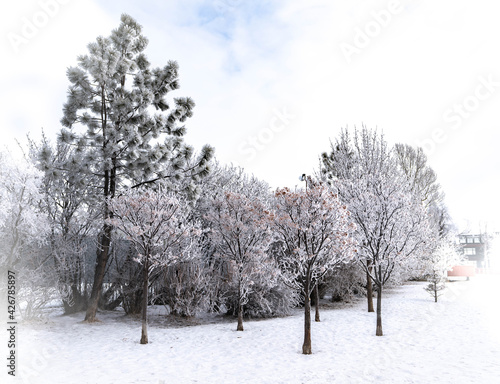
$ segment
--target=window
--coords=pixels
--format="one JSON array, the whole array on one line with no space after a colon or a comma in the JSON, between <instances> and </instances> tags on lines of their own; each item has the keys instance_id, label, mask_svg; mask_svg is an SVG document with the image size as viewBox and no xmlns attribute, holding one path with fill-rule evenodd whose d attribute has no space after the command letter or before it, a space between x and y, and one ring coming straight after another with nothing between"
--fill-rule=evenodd
<instances>
[{"instance_id":1,"label":"window","mask_svg":"<svg viewBox=\"0 0 500 384\"><path fill-rule=\"evenodd\" d=\"M466 243L466 238L464 236L460 236L460 240L459 238L460 243Z\"/></svg>"},{"instance_id":2,"label":"window","mask_svg":"<svg viewBox=\"0 0 500 384\"><path fill-rule=\"evenodd\" d=\"M467 255L476 255L476 249L474 248L464 248L464 254Z\"/></svg>"},{"instance_id":3,"label":"window","mask_svg":"<svg viewBox=\"0 0 500 384\"><path fill-rule=\"evenodd\" d=\"M473 243L473 238L471 237L467 237L467 243Z\"/></svg>"},{"instance_id":4,"label":"window","mask_svg":"<svg viewBox=\"0 0 500 384\"><path fill-rule=\"evenodd\" d=\"M474 237L474 243L480 243L480 237L476 237L478 236Z\"/></svg>"}]
</instances>

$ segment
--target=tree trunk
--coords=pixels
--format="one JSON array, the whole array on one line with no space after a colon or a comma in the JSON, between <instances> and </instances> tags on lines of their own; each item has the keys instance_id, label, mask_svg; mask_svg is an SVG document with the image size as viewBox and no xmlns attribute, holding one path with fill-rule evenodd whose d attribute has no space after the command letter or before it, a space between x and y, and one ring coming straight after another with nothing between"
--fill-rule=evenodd
<instances>
[{"instance_id":1,"label":"tree trunk","mask_svg":"<svg viewBox=\"0 0 500 384\"><path fill-rule=\"evenodd\" d=\"M315 322L320 322L319 303L319 293L318 282L315 286L314 292L315 298Z\"/></svg>"},{"instance_id":2,"label":"tree trunk","mask_svg":"<svg viewBox=\"0 0 500 384\"><path fill-rule=\"evenodd\" d=\"M438 283L434 282L434 292L435 300L436 304L438 300L438 289L437 284Z\"/></svg>"},{"instance_id":3,"label":"tree trunk","mask_svg":"<svg viewBox=\"0 0 500 384\"><path fill-rule=\"evenodd\" d=\"M382 295L382 285L378 283L377 288L377 319L376 336L383 336L382 325L381 311Z\"/></svg>"},{"instance_id":4,"label":"tree trunk","mask_svg":"<svg viewBox=\"0 0 500 384\"><path fill-rule=\"evenodd\" d=\"M308 275L305 290L305 308L304 331L304 340L302 349L304 354L312 354L311 335L311 329L310 296L309 286L310 284L310 278Z\"/></svg>"},{"instance_id":5,"label":"tree trunk","mask_svg":"<svg viewBox=\"0 0 500 384\"><path fill-rule=\"evenodd\" d=\"M149 262L147 256L144 266L143 275L143 285L142 308L142 330L141 335L140 344L148 344L147 323L147 318L148 296L149 274Z\"/></svg>"},{"instance_id":6,"label":"tree trunk","mask_svg":"<svg viewBox=\"0 0 500 384\"><path fill-rule=\"evenodd\" d=\"M241 281L242 271L240 268L239 272L238 289L238 320L237 331L242 331L244 330L243 325L243 311L242 300L241 285Z\"/></svg>"},{"instance_id":7,"label":"tree trunk","mask_svg":"<svg viewBox=\"0 0 500 384\"><path fill-rule=\"evenodd\" d=\"M373 297L373 287L372 280L370 276L369 272L366 273L367 287L367 294L368 312L374 312ZM372 270L371 261L372 260L367 260L367 267L370 272Z\"/></svg>"},{"instance_id":8,"label":"tree trunk","mask_svg":"<svg viewBox=\"0 0 500 384\"><path fill-rule=\"evenodd\" d=\"M103 233L98 246L96 265L91 295L86 312L85 321L90 322L95 322L98 305L102 289L103 282L107 264L109 257L109 249L111 242L112 226L106 223L103 225ZM112 157L113 169L105 171L104 184L104 197L105 201L109 197L114 197L116 189L116 157ZM106 202L105 202L104 215L104 219L112 218L113 215L110 211ZM102 144L105 149L106 146L106 142ZM103 132L105 128L103 127Z\"/></svg>"},{"instance_id":9,"label":"tree trunk","mask_svg":"<svg viewBox=\"0 0 500 384\"><path fill-rule=\"evenodd\" d=\"M86 312L85 321L90 322L98 321L96 317L99 300L102 290L102 286L109 256L109 250L112 227L106 224L105 223L97 254L97 258L92 289L91 295Z\"/></svg>"},{"instance_id":10,"label":"tree trunk","mask_svg":"<svg viewBox=\"0 0 500 384\"><path fill-rule=\"evenodd\" d=\"M241 304L239 304L238 307L238 320L237 331L244 331L243 324L243 308Z\"/></svg>"}]
</instances>

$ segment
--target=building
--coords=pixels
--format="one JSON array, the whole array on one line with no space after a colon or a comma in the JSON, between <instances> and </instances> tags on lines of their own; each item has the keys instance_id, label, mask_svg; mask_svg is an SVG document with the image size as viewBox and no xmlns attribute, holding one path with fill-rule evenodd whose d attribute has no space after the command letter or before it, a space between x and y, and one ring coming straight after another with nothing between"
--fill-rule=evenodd
<instances>
[{"instance_id":1,"label":"building","mask_svg":"<svg viewBox=\"0 0 500 384\"><path fill-rule=\"evenodd\" d=\"M487 235L483 234L467 234L463 233L458 235L459 241L463 254L467 260L471 261L476 262L476 267L481 268L487 267L487 260L486 256L487 252Z\"/></svg>"}]
</instances>

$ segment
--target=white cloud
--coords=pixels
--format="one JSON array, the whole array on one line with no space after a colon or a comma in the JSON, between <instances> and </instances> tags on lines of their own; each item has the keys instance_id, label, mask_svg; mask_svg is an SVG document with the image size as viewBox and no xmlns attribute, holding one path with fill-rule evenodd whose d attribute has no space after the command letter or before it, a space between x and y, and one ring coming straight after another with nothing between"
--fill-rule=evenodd
<instances>
[{"instance_id":1,"label":"white cloud","mask_svg":"<svg viewBox=\"0 0 500 384\"><path fill-rule=\"evenodd\" d=\"M391 1L369 0L361 2L316 0L272 1L214 0L115 2L73 0L62 6L42 30L16 55L5 36L9 31L18 31L23 17L32 17L40 8L39 1L11 2L9 11L3 13L4 37L1 48L9 60L3 60L0 80L2 85L0 124L7 134L21 136L28 130L36 132L43 126L49 132L56 133L67 86L65 68L75 63L77 55L85 53L85 45L100 34L106 35L118 25L120 12L129 13L141 23L150 41L147 53L154 65L163 65L170 59L180 63L181 87L174 95L192 96L197 104L194 117L189 121L187 141L199 149L205 142L215 146L217 157L223 162L235 162L275 186L295 186L299 174L312 171L318 164L318 155L329 148L328 139L334 137L341 127L365 124L383 129L389 141L415 143L428 138L436 128L447 126L442 113L472 92L479 76L491 74L500 80L500 26L496 21L496 7L489 1L432 1L400 0L401 10L348 62L339 45L343 42L353 43L356 33L374 21L374 14L389 9ZM493 96L434 152L430 160L449 195L448 203L458 217L471 214L464 206L463 182L454 164L482 170L485 186L491 187L488 179L498 179L498 167L492 159L500 123L497 111L498 95ZM268 131L276 109L286 108L294 117L282 131L276 132L270 141ZM475 211L477 216L491 218L491 194L485 192ZM249 139L260 135L266 142L251 160L248 154ZM471 142L480 148L480 155L471 157L463 156ZM469 140L480 131L481 141ZM470 188L466 194L478 192Z\"/></svg>"},{"instance_id":2,"label":"white cloud","mask_svg":"<svg viewBox=\"0 0 500 384\"><path fill-rule=\"evenodd\" d=\"M73 0L66 1L52 0L24 1L22 2L10 2L3 10L4 21L2 35L8 37L2 40L1 50L8 59L3 61L0 72L2 88L0 99L2 106L0 120L3 132L9 141L14 137L22 140L29 131L36 137L42 128L51 133L57 132L67 89L66 68L76 64L76 56L85 52L86 46L92 39L88 37L108 33L114 25L106 14L92 2ZM19 44L11 44L12 36L17 36L21 39ZM32 38L29 33L31 25L35 27ZM47 23L41 23L45 18ZM37 19L39 27L35 25Z\"/></svg>"}]
</instances>

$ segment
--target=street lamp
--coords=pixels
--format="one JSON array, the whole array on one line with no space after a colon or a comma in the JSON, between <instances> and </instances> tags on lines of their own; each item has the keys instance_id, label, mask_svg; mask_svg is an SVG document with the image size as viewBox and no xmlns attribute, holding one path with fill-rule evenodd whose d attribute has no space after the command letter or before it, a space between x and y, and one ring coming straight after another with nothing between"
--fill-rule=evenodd
<instances>
[{"instance_id":1,"label":"street lamp","mask_svg":"<svg viewBox=\"0 0 500 384\"><path fill-rule=\"evenodd\" d=\"M307 194L307 177L305 173L303 174L299 177L300 182L301 181L305 181L306 191Z\"/></svg>"}]
</instances>

